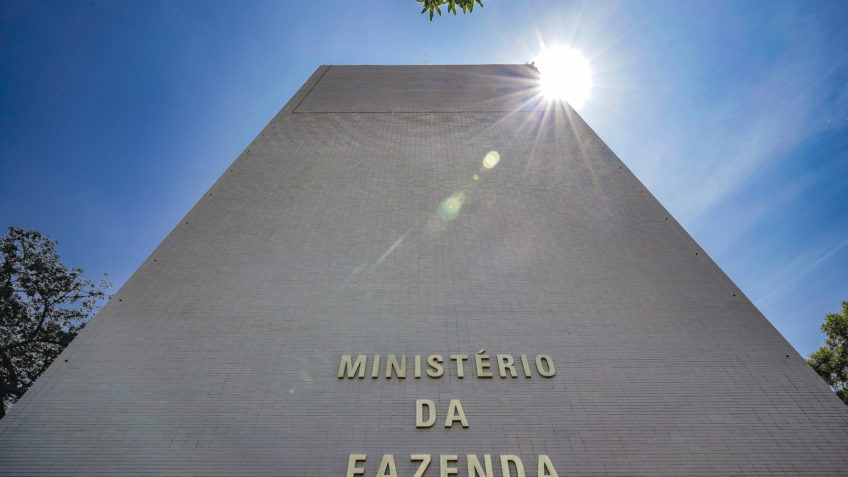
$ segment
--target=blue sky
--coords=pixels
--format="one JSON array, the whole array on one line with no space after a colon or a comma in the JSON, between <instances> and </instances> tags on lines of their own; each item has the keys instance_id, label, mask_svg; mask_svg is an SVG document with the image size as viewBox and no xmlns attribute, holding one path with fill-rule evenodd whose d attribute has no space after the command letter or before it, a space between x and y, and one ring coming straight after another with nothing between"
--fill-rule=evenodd
<instances>
[{"instance_id":1,"label":"blue sky","mask_svg":"<svg viewBox=\"0 0 848 477\"><path fill-rule=\"evenodd\" d=\"M524 63L537 55L542 45L564 44L580 50L589 59L595 86L579 112L801 354L807 354L822 344L819 328L824 313L838 311L848 289L848 2L781 1L607 2L488 0L472 14L426 20L413 0L333 1L321 2L105 1L101 0L41 2L1 0L0 13L0 226L35 228L60 241L59 250L67 264L83 267L92 279L106 273L118 288L320 64L422 64L426 52L432 64Z\"/></svg>"}]
</instances>

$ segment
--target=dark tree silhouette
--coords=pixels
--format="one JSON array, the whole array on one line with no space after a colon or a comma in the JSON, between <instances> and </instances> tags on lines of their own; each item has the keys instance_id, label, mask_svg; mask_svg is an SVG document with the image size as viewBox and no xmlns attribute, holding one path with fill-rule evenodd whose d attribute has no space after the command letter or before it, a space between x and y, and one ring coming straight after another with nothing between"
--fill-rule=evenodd
<instances>
[{"instance_id":1,"label":"dark tree silhouette","mask_svg":"<svg viewBox=\"0 0 848 477\"><path fill-rule=\"evenodd\" d=\"M0 400L0 417L4 417L6 409L19 399L35 380L71 341L95 312L106 296L103 290L111 285L104 281L96 284L84 278L82 269L65 267L55 249L56 242L36 231L9 227L8 234L0 238Z\"/></svg>"},{"instance_id":2,"label":"dark tree silhouette","mask_svg":"<svg viewBox=\"0 0 848 477\"><path fill-rule=\"evenodd\" d=\"M842 301L842 313L830 313L825 316L825 320L821 328L826 337L824 346L810 355L808 362L846 404L848 404L848 301Z\"/></svg>"}]
</instances>

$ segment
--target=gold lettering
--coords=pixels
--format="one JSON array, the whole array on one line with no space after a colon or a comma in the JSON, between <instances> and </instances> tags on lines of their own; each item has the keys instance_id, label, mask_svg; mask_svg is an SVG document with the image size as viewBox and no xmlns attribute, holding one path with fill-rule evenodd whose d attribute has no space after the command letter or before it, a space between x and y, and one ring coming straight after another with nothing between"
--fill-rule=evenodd
<instances>
[{"instance_id":1,"label":"gold lettering","mask_svg":"<svg viewBox=\"0 0 848 477\"><path fill-rule=\"evenodd\" d=\"M456 361L457 371L457 378L464 378L464 370L463 361L468 359L468 355L450 355L450 359Z\"/></svg>"},{"instance_id":2,"label":"gold lettering","mask_svg":"<svg viewBox=\"0 0 848 477\"><path fill-rule=\"evenodd\" d=\"M377 475L377 477L398 477L394 460L393 455L389 454L383 456Z\"/></svg>"},{"instance_id":3,"label":"gold lettering","mask_svg":"<svg viewBox=\"0 0 848 477\"><path fill-rule=\"evenodd\" d=\"M530 378L531 376L531 369L528 360L527 355L523 354L521 356L520 354L523 370L526 378Z\"/></svg>"},{"instance_id":4,"label":"gold lettering","mask_svg":"<svg viewBox=\"0 0 848 477\"><path fill-rule=\"evenodd\" d=\"M367 357L366 355L358 355L355 361L353 363L351 355L342 355L338 374L338 378L343 378L346 373L348 378L352 378L358 373L358 378L362 379L365 375L365 372Z\"/></svg>"},{"instance_id":5,"label":"gold lettering","mask_svg":"<svg viewBox=\"0 0 848 477\"><path fill-rule=\"evenodd\" d=\"M555 375L555 368L552 359L549 355L545 354L541 354L536 357L536 366L537 370L541 376L546 377L551 377ZM544 361L548 364L543 367L542 363Z\"/></svg>"},{"instance_id":6,"label":"gold lettering","mask_svg":"<svg viewBox=\"0 0 848 477\"><path fill-rule=\"evenodd\" d=\"M393 355L388 355L386 363L386 379L390 379L392 375L392 369L399 379L405 379L406 375L406 363L407 365L406 355L401 355L401 360L398 364L397 358Z\"/></svg>"},{"instance_id":7,"label":"gold lettering","mask_svg":"<svg viewBox=\"0 0 848 477\"><path fill-rule=\"evenodd\" d=\"M380 355L374 355L374 357L372 365L372 376L371 374L372 379L375 379L379 377L380 361Z\"/></svg>"},{"instance_id":8,"label":"gold lettering","mask_svg":"<svg viewBox=\"0 0 848 477\"><path fill-rule=\"evenodd\" d=\"M493 377L491 371L487 371L488 368L490 368L489 357L485 352L485 349L481 349L475 356L477 374L478 378L489 378Z\"/></svg>"},{"instance_id":9,"label":"gold lettering","mask_svg":"<svg viewBox=\"0 0 848 477\"><path fill-rule=\"evenodd\" d=\"M444 370L442 364L439 364L444 361L442 355L430 355L428 358L428 364L431 369L427 369L427 375L432 378L436 378L440 377L444 374Z\"/></svg>"},{"instance_id":10,"label":"gold lettering","mask_svg":"<svg viewBox=\"0 0 848 477\"><path fill-rule=\"evenodd\" d=\"M526 477L522 461L518 456L512 455L501 455L500 459L502 470L502 477L512 477L509 465L511 461L515 465L516 469L516 477Z\"/></svg>"},{"instance_id":11,"label":"gold lettering","mask_svg":"<svg viewBox=\"0 0 848 477\"><path fill-rule=\"evenodd\" d=\"M458 472L456 467L449 467L450 464L455 463L458 459L458 455L440 455L440 477L448 477L451 475L457 475Z\"/></svg>"},{"instance_id":12,"label":"gold lettering","mask_svg":"<svg viewBox=\"0 0 848 477\"><path fill-rule=\"evenodd\" d=\"M409 458L413 462L421 460L421 463L413 477L422 477L428 466L431 460L431 456L428 454L414 454Z\"/></svg>"},{"instance_id":13,"label":"gold lettering","mask_svg":"<svg viewBox=\"0 0 848 477\"><path fill-rule=\"evenodd\" d=\"M558 475L554 468L550 458L548 455L539 455L538 466L538 471L537 473L538 477L558 477Z\"/></svg>"},{"instance_id":14,"label":"gold lettering","mask_svg":"<svg viewBox=\"0 0 848 477\"><path fill-rule=\"evenodd\" d=\"M428 428L433 426L436 420L435 405L433 401L425 399L416 399L416 428ZM427 408L428 418L425 420L423 416L425 407Z\"/></svg>"},{"instance_id":15,"label":"gold lettering","mask_svg":"<svg viewBox=\"0 0 848 477\"><path fill-rule=\"evenodd\" d=\"M493 477L492 464L491 455L485 453L484 457L485 469L484 469L476 455L471 455L467 455L468 463L468 477Z\"/></svg>"},{"instance_id":16,"label":"gold lettering","mask_svg":"<svg viewBox=\"0 0 848 477\"><path fill-rule=\"evenodd\" d=\"M355 465L360 461L366 461L366 454L350 454L349 459L347 470L346 477L354 477L357 475L364 475L364 468L359 468Z\"/></svg>"},{"instance_id":17,"label":"gold lettering","mask_svg":"<svg viewBox=\"0 0 848 477\"><path fill-rule=\"evenodd\" d=\"M445 423L445 428L451 428L454 421L459 421L464 429L470 426L469 425L459 400L457 399L451 399L450 402Z\"/></svg>"},{"instance_id":18,"label":"gold lettering","mask_svg":"<svg viewBox=\"0 0 848 477\"><path fill-rule=\"evenodd\" d=\"M478 378L493 378L494 365L491 361L493 355L497 364L498 375L502 378L517 378L522 370L525 378L531 378L533 364L540 376L547 378L555 376L556 370L552 357L548 354L539 354L535 356L535 363L532 364L527 355L498 354L492 355L487 354L485 349L481 349L474 355L475 369ZM337 376L340 380L357 378L362 379L366 376L369 356L365 354L354 355L346 354L341 356ZM439 354L433 354L428 356L414 355L414 378L419 379L423 376L422 365L428 377L437 379L445 375L445 358ZM408 371L407 355L386 355L385 366L385 378L406 379ZM468 354L449 354L449 360L454 362L456 367L456 377L462 380L465 376L465 362L470 359ZM381 355L375 354L372 359L371 368L371 378L376 379L381 375ZM516 356L520 357L521 367L519 372Z\"/></svg>"},{"instance_id":19,"label":"gold lettering","mask_svg":"<svg viewBox=\"0 0 848 477\"><path fill-rule=\"evenodd\" d=\"M516 378L517 375L514 364L514 360L512 356L507 354L496 354L498 365L500 378L506 378L506 372L508 369L512 378Z\"/></svg>"}]
</instances>

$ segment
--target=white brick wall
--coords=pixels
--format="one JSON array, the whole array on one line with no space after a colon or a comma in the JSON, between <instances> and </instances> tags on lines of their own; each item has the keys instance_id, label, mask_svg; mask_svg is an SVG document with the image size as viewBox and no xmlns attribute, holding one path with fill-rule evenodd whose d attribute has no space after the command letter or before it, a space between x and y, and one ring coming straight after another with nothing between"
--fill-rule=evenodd
<instances>
[{"instance_id":1,"label":"white brick wall","mask_svg":"<svg viewBox=\"0 0 848 477\"><path fill-rule=\"evenodd\" d=\"M432 454L428 476L438 475L439 454L460 454L459 475L467 475L464 454L492 454L499 476L498 454L520 455L530 476L536 476L536 455L549 454L559 475L845 475L848 470L848 409L616 157L574 113L547 113L507 95L528 92L524 66L460 66L452 67L321 67L180 223L68 349L0 423L0 475L224 475L345 476L349 454L367 454L365 475L375 476L383 454L394 454L400 477L415 473L409 454ZM477 379L466 362L466 379L459 380L452 365L441 379L337 379L341 354L473 354L482 348L491 354L551 354L558 372L553 378ZM450 399L460 399L471 427L415 429L415 399L435 400L442 420ZM439 203L462 190L465 200L453 221L438 220ZM494 149L502 159L492 170L480 169L483 156Z\"/></svg>"}]
</instances>

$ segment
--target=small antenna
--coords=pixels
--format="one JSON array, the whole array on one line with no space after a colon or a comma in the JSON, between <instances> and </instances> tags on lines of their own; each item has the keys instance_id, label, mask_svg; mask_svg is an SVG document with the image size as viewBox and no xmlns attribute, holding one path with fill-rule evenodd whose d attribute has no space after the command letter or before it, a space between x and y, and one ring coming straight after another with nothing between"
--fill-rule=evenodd
<instances>
[{"instance_id":1,"label":"small antenna","mask_svg":"<svg viewBox=\"0 0 848 477\"><path fill-rule=\"evenodd\" d=\"M428 55L426 51L424 54L424 64L427 65L428 65Z\"/></svg>"}]
</instances>

